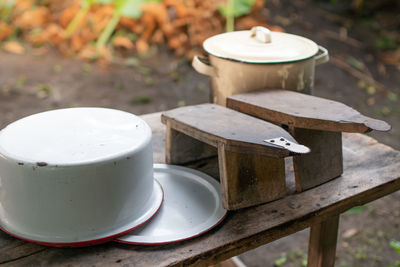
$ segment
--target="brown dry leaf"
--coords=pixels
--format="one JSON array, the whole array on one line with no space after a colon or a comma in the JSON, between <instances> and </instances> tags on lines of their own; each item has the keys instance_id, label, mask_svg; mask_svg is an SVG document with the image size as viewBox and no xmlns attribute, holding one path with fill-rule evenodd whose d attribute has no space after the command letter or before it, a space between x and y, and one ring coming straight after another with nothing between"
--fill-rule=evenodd
<instances>
[{"instance_id":1,"label":"brown dry leaf","mask_svg":"<svg viewBox=\"0 0 400 267\"><path fill-rule=\"evenodd\" d=\"M6 39L13 31L13 28L6 23L4 22L0 22L0 41L2 41Z\"/></svg>"},{"instance_id":2,"label":"brown dry leaf","mask_svg":"<svg viewBox=\"0 0 400 267\"><path fill-rule=\"evenodd\" d=\"M113 41L113 45L118 48L131 49L135 48L134 47L134 46L130 39L125 36L116 36Z\"/></svg>"},{"instance_id":3,"label":"brown dry leaf","mask_svg":"<svg viewBox=\"0 0 400 267\"><path fill-rule=\"evenodd\" d=\"M150 3L152 2L148 3L142 4L141 9L143 12L143 13L147 13L152 14L156 21L157 21L158 25L163 25L168 19L168 11L166 7L163 3Z\"/></svg>"},{"instance_id":4,"label":"brown dry leaf","mask_svg":"<svg viewBox=\"0 0 400 267\"><path fill-rule=\"evenodd\" d=\"M8 41L10 42L5 42L3 47L5 51L15 54L24 54L25 50L25 49L20 43L13 41Z\"/></svg>"},{"instance_id":5,"label":"brown dry leaf","mask_svg":"<svg viewBox=\"0 0 400 267\"><path fill-rule=\"evenodd\" d=\"M89 61L98 60L100 60L110 62L112 58L112 54L110 50L108 48L104 47L100 49L95 49L97 48L91 45L87 45L79 52L78 57L78 58Z\"/></svg>"},{"instance_id":6,"label":"brown dry leaf","mask_svg":"<svg viewBox=\"0 0 400 267\"><path fill-rule=\"evenodd\" d=\"M97 5L92 11L87 14L87 18L86 21L90 21L91 29L96 35L100 35L103 30L109 22L112 16L114 8L111 6L101 6Z\"/></svg>"},{"instance_id":7,"label":"brown dry leaf","mask_svg":"<svg viewBox=\"0 0 400 267\"><path fill-rule=\"evenodd\" d=\"M175 29L171 23L167 23L163 25L162 24L161 30L162 30L164 35L168 38L171 37L174 33Z\"/></svg>"},{"instance_id":8,"label":"brown dry leaf","mask_svg":"<svg viewBox=\"0 0 400 267\"><path fill-rule=\"evenodd\" d=\"M32 0L17 0L15 4L15 8L17 12L23 12L28 10L34 5L34 1Z\"/></svg>"},{"instance_id":9,"label":"brown dry leaf","mask_svg":"<svg viewBox=\"0 0 400 267\"><path fill-rule=\"evenodd\" d=\"M85 44L83 39L80 34L76 34L71 37L71 45L74 51L79 51L83 48Z\"/></svg>"},{"instance_id":10,"label":"brown dry leaf","mask_svg":"<svg viewBox=\"0 0 400 267\"><path fill-rule=\"evenodd\" d=\"M30 34L26 37L28 41L34 44L40 44L49 43L55 45L60 45L64 40L65 32L63 28L57 24L53 23L51 23L43 30L39 33L35 34Z\"/></svg>"},{"instance_id":11,"label":"brown dry leaf","mask_svg":"<svg viewBox=\"0 0 400 267\"><path fill-rule=\"evenodd\" d=\"M48 8L42 6L34 9L28 10L22 13L21 16L18 16L15 21L15 25L23 29L28 29L39 28L46 24L49 21L50 17L50 13L48 9Z\"/></svg>"},{"instance_id":12,"label":"brown dry leaf","mask_svg":"<svg viewBox=\"0 0 400 267\"><path fill-rule=\"evenodd\" d=\"M285 30L281 27L274 25L275 26L267 25L267 29L268 28L272 31L281 32L285 32Z\"/></svg>"},{"instance_id":13,"label":"brown dry leaf","mask_svg":"<svg viewBox=\"0 0 400 267\"><path fill-rule=\"evenodd\" d=\"M80 8L78 3L73 5L72 5L67 8L61 13L59 17L59 21L60 25L65 29L72 20L73 19Z\"/></svg>"},{"instance_id":14,"label":"brown dry leaf","mask_svg":"<svg viewBox=\"0 0 400 267\"><path fill-rule=\"evenodd\" d=\"M175 37L171 37L168 41L168 46L173 49L175 50L181 47L182 46L181 39L180 40L179 36L173 36Z\"/></svg>"},{"instance_id":15,"label":"brown dry leaf","mask_svg":"<svg viewBox=\"0 0 400 267\"><path fill-rule=\"evenodd\" d=\"M137 22L136 20L129 18L125 17L121 17L120 22L119 20L119 24L121 27L128 28L132 28L136 26Z\"/></svg>"},{"instance_id":16,"label":"brown dry leaf","mask_svg":"<svg viewBox=\"0 0 400 267\"><path fill-rule=\"evenodd\" d=\"M51 44L56 45L60 45L65 39L65 30L59 25L52 23L46 27L45 32L47 39Z\"/></svg>"},{"instance_id":17,"label":"brown dry leaf","mask_svg":"<svg viewBox=\"0 0 400 267\"><path fill-rule=\"evenodd\" d=\"M187 7L183 2L182 0L164 0L164 4L168 7L172 7L174 8L178 18L186 17L189 12L188 8Z\"/></svg>"},{"instance_id":18,"label":"brown dry leaf","mask_svg":"<svg viewBox=\"0 0 400 267\"><path fill-rule=\"evenodd\" d=\"M163 32L162 33L161 29L157 29L154 33L151 39L151 42L160 44L164 43L164 39Z\"/></svg>"},{"instance_id":19,"label":"brown dry leaf","mask_svg":"<svg viewBox=\"0 0 400 267\"><path fill-rule=\"evenodd\" d=\"M138 53L144 53L148 51L149 49L149 45L146 40L145 40L141 38L139 38L136 42L136 49Z\"/></svg>"},{"instance_id":20,"label":"brown dry leaf","mask_svg":"<svg viewBox=\"0 0 400 267\"><path fill-rule=\"evenodd\" d=\"M93 41L97 39L99 37L88 27L84 27L86 28L82 28L80 31L81 38L83 39L85 43L90 43L88 42Z\"/></svg>"},{"instance_id":21,"label":"brown dry leaf","mask_svg":"<svg viewBox=\"0 0 400 267\"><path fill-rule=\"evenodd\" d=\"M142 33L140 38L145 40L148 41L152 35L153 32L156 27L156 23L155 19L153 15L149 13L145 13L141 16L140 20L142 24L143 26L144 24L144 30Z\"/></svg>"},{"instance_id":22,"label":"brown dry leaf","mask_svg":"<svg viewBox=\"0 0 400 267\"><path fill-rule=\"evenodd\" d=\"M342 237L346 239L349 238L350 238L358 233L359 230L355 228L352 228L347 230L343 233Z\"/></svg>"},{"instance_id":23,"label":"brown dry leaf","mask_svg":"<svg viewBox=\"0 0 400 267\"><path fill-rule=\"evenodd\" d=\"M400 48L397 49L392 51L389 51L381 53L380 57L382 61L386 64L391 65L396 65L400 64Z\"/></svg>"},{"instance_id":24,"label":"brown dry leaf","mask_svg":"<svg viewBox=\"0 0 400 267\"><path fill-rule=\"evenodd\" d=\"M46 43L48 41L48 37L45 31L41 31L40 33L34 33L30 32L26 37L25 35L26 40L35 45L38 45Z\"/></svg>"}]
</instances>

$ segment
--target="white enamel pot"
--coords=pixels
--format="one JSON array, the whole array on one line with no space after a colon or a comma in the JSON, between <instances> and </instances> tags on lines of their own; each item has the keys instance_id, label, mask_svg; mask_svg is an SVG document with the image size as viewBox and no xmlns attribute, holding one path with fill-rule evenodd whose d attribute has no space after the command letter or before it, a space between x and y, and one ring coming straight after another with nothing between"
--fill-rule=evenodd
<instances>
[{"instance_id":1,"label":"white enamel pot","mask_svg":"<svg viewBox=\"0 0 400 267\"><path fill-rule=\"evenodd\" d=\"M194 57L192 65L198 72L211 77L212 97L212 102L222 105L226 105L226 98L231 95L246 92L267 88L284 89L293 90L311 94L314 81L315 66L327 62L329 58L328 51L307 38L291 34L270 31L263 27L257 26L248 31L239 31L220 34L209 38L203 43L204 50L208 53L206 58Z\"/></svg>"},{"instance_id":2,"label":"white enamel pot","mask_svg":"<svg viewBox=\"0 0 400 267\"><path fill-rule=\"evenodd\" d=\"M10 124L0 132L0 228L10 234L29 241L52 246L82 246L106 242L137 227L152 217L159 208L162 200L162 190L153 177L153 164L150 127L140 118L127 112L101 108L72 108L44 112L27 117Z\"/></svg>"}]
</instances>

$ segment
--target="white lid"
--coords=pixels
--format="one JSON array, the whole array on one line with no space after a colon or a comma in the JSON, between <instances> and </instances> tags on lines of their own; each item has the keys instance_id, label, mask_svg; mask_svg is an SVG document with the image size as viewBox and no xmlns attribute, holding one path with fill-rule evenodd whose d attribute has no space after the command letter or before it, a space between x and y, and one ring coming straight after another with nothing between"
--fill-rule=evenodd
<instances>
[{"instance_id":1,"label":"white lid","mask_svg":"<svg viewBox=\"0 0 400 267\"><path fill-rule=\"evenodd\" d=\"M139 149L151 141L151 129L141 118L129 113L117 110L102 108L70 108L44 112L29 116L10 124L0 132L0 154L15 160L34 163L41 162L54 165L65 165L90 163L95 161L108 160Z\"/></svg>"},{"instance_id":2,"label":"white lid","mask_svg":"<svg viewBox=\"0 0 400 267\"><path fill-rule=\"evenodd\" d=\"M318 45L314 42L306 38L296 35L278 32L272 32L262 26L253 27L251 31L238 31L225 33L213 36L204 41L203 47L208 53L218 57L248 63L279 63L292 62L307 59L317 54L318 50Z\"/></svg>"}]
</instances>

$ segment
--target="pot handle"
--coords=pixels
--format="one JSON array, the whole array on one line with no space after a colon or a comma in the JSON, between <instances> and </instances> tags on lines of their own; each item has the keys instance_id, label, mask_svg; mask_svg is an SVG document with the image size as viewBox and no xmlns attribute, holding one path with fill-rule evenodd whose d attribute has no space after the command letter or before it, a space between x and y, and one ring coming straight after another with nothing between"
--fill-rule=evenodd
<instances>
[{"instance_id":1,"label":"pot handle","mask_svg":"<svg viewBox=\"0 0 400 267\"><path fill-rule=\"evenodd\" d=\"M317 55L314 57L316 66L327 62L329 61L329 54L327 49L321 46L318 46L319 48Z\"/></svg>"},{"instance_id":2,"label":"pot handle","mask_svg":"<svg viewBox=\"0 0 400 267\"><path fill-rule=\"evenodd\" d=\"M264 43L271 43L271 34L270 30L264 27L260 26L253 26L251 30L251 37L255 37L259 40Z\"/></svg>"},{"instance_id":3,"label":"pot handle","mask_svg":"<svg viewBox=\"0 0 400 267\"><path fill-rule=\"evenodd\" d=\"M213 76L217 76L216 68L208 64L204 63L204 60L201 60L199 56L194 56L192 63L193 68L198 72L205 75L213 77Z\"/></svg>"}]
</instances>

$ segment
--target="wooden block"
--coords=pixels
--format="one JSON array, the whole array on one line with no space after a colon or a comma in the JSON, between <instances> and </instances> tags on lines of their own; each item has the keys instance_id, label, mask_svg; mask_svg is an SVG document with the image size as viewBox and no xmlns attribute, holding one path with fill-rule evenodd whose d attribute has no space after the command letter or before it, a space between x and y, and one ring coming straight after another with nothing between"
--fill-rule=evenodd
<instances>
[{"instance_id":1,"label":"wooden block","mask_svg":"<svg viewBox=\"0 0 400 267\"><path fill-rule=\"evenodd\" d=\"M217 149L214 147L189 136L183 133L177 131L173 129L169 126L167 126L166 133L166 139L165 146L166 156L165 160L167 164L187 164L191 162L196 161L203 159L217 156Z\"/></svg>"},{"instance_id":2,"label":"wooden block","mask_svg":"<svg viewBox=\"0 0 400 267\"><path fill-rule=\"evenodd\" d=\"M220 179L222 186L222 194L224 207L229 210L234 210L267 202L283 197L286 193L285 182L285 167L283 158L297 153L292 152L301 148L288 132L277 126L272 124L224 107L213 104L204 104L202 105L184 107L165 112L162 116L162 122L167 125L166 144L166 162L172 164L181 164L214 156L218 147L218 156ZM271 142L264 142L267 138Z\"/></svg>"},{"instance_id":3,"label":"wooden block","mask_svg":"<svg viewBox=\"0 0 400 267\"><path fill-rule=\"evenodd\" d=\"M341 175L343 171L341 132L367 132L373 130L387 131L391 128L386 122L369 118L361 114L357 111L346 105L338 102L296 92L278 89L266 90L231 96L227 100L228 107L270 122L279 123L288 126L290 132L296 140L311 149L311 153L294 157L294 164L296 184L296 190L300 192L326 182Z\"/></svg>"},{"instance_id":4,"label":"wooden block","mask_svg":"<svg viewBox=\"0 0 400 267\"><path fill-rule=\"evenodd\" d=\"M339 221L339 215L338 215L315 224L311 226L310 237L309 241L308 262L308 267L334 267L336 251L337 240Z\"/></svg>"},{"instance_id":5,"label":"wooden block","mask_svg":"<svg viewBox=\"0 0 400 267\"><path fill-rule=\"evenodd\" d=\"M372 130L387 131L391 129L390 125L385 122L367 117L350 107L342 103L292 91L277 89L266 90L231 96L227 100L227 107L231 108L250 115L270 121L300 128L331 131L348 132L367 132Z\"/></svg>"},{"instance_id":6,"label":"wooden block","mask_svg":"<svg viewBox=\"0 0 400 267\"><path fill-rule=\"evenodd\" d=\"M286 131L275 125L239 112L214 104L203 104L201 105L183 107L175 109L162 113L162 122L177 131L185 134L214 147L218 147L218 143L224 143L227 150L243 153L249 153L256 154L278 158L281 158L296 154L291 147L282 147L263 141L267 139L282 137L296 145L296 140Z\"/></svg>"},{"instance_id":7,"label":"wooden block","mask_svg":"<svg viewBox=\"0 0 400 267\"><path fill-rule=\"evenodd\" d=\"M295 174L296 186L296 190L299 192L306 190L321 184L340 176L343 172L342 140L342 136L341 132L333 132L296 128L291 130L292 135L300 142L311 149L311 153L301 155L293 157L293 162Z\"/></svg>"},{"instance_id":8,"label":"wooden block","mask_svg":"<svg viewBox=\"0 0 400 267\"><path fill-rule=\"evenodd\" d=\"M225 149L224 144L220 144L218 149L220 172L220 177L222 189L222 199L224 207L234 210L255 205L255 203L259 204L278 199L286 195L285 168L284 159L279 159L251 154L247 154L229 151Z\"/></svg>"}]
</instances>

